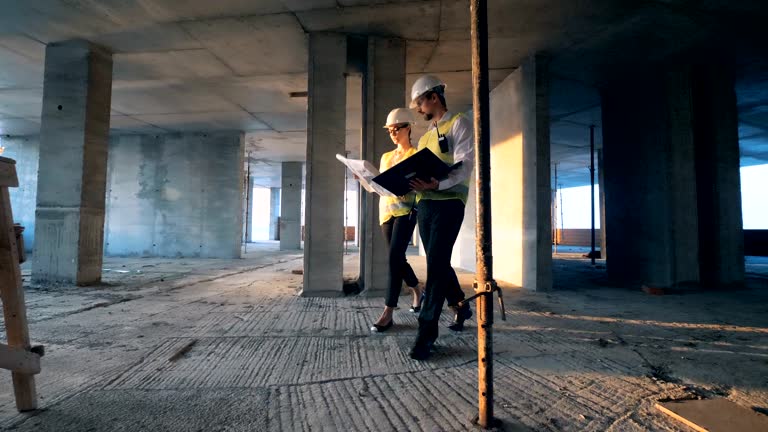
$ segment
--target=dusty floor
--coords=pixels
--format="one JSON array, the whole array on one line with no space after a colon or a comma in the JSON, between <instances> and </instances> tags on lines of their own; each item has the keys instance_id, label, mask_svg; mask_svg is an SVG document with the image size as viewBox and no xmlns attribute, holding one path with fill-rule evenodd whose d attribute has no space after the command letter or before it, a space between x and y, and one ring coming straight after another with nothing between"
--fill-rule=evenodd
<instances>
[{"instance_id":1,"label":"dusty floor","mask_svg":"<svg viewBox=\"0 0 768 432\"><path fill-rule=\"evenodd\" d=\"M416 317L406 310L410 298L402 296L395 329L375 336L367 330L380 311L380 298L309 299L296 296L302 278L290 272L301 267L301 255L280 253L271 245L260 245L257 251L238 261L204 260L110 259L105 262L105 286L97 288L28 288L27 295L33 340L46 346L42 372L37 378L42 410L33 414L15 413L8 372L0 371L0 428L21 431L279 431L310 430L347 431L445 431L473 429L470 418L476 411L476 330L474 317L465 333L452 334L443 326L437 353L429 362L414 362L406 356L416 330ZM768 412L768 259L750 259L748 290L651 296L636 290L610 288L603 269L594 269L576 253L564 253L555 260L556 291L546 294L506 290L508 321L495 323L496 412L510 430L563 431L687 431L652 408L655 400L690 395L722 396L759 411ZM191 351L172 363L168 358L194 341ZM423 259L413 258L418 275L425 275ZM354 272L354 255L349 255L347 272ZM460 277L467 287L473 276L465 274Z\"/></svg>"}]
</instances>

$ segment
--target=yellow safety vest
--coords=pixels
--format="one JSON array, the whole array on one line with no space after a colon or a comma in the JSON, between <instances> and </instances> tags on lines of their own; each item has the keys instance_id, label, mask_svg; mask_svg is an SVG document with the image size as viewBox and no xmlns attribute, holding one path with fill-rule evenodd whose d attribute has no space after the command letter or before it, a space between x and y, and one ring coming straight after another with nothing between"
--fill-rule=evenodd
<instances>
[{"instance_id":1,"label":"yellow safety vest","mask_svg":"<svg viewBox=\"0 0 768 432\"><path fill-rule=\"evenodd\" d=\"M459 113L442 123L438 122L438 127L430 130L419 140L418 146L419 150L427 148L446 164L451 165L455 163L453 156L453 137L450 133L453 125L463 114ZM417 202L421 200L441 200L460 199L466 206L469 188L469 178L464 181L450 188L443 190L438 190L424 191L417 194ZM438 139L438 129L441 136L445 135L449 142L449 151L444 153L441 151Z\"/></svg>"},{"instance_id":2,"label":"yellow safety vest","mask_svg":"<svg viewBox=\"0 0 768 432\"><path fill-rule=\"evenodd\" d=\"M407 215L410 213L415 201L415 193L413 191L402 197L387 197L381 196L379 202L380 224L384 224L393 217L398 217ZM410 157L416 153L416 149L412 147L401 156L399 160L395 160L397 151L395 150L386 153L382 156L380 164L380 172L383 172L400 162Z\"/></svg>"}]
</instances>

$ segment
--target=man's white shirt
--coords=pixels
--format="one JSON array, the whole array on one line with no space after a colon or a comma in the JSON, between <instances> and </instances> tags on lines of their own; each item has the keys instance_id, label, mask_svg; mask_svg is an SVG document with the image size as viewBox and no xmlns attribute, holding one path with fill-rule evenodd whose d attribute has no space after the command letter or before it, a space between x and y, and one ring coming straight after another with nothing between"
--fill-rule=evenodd
<instances>
[{"instance_id":1,"label":"man's white shirt","mask_svg":"<svg viewBox=\"0 0 768 432\"><path fill-rule=\"evenodd\" d=\"M449 173L448 177L439 182L438 190L443 190L448 189L467 180L470 176L474 167L474 139L473 126L471 122L463 113L452 125L451 129L446 136L448 138L449 144L453 149L453 157L454 163L462 162L462 165ZM452 113L446 112L438 123L439 125L448 121L453 117ZM433 133L434 126L434 122L431 122L427 133Z\"/></svg>"}]
</instances>

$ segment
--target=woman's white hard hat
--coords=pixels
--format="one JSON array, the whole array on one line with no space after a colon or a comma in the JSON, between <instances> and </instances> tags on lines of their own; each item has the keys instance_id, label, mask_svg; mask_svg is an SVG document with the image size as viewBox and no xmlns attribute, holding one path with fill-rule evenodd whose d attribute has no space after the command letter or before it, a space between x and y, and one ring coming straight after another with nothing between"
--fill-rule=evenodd
<instances>
[{"instance_id":1,"label":"woman's white hard hat","mask_svg":"<svg viewBox=\"0 0 768 432\"><path fill-rule=\"evenodd\" d=\"M387 117L386 124L382 127L386 128L394 125L406 123L411 124L413 123L413 116L410 110L403 108L397 108L392 110Z\"/></svg>"},{"instance_id":2,"label":"woman's white hard hat","mask_svg":"<svg viewBox=\"0 0 768 432\"><path fill-rule=\"evenodd\" d=\"M431 75L425 75L421 77L413 84L411 92L411 99L410 108L412 109L417 108L416 101L419 97L430 91L437 91L444 92L445 88L447 87L445 83L435 76Z\"/></svg>"}]
</instances>

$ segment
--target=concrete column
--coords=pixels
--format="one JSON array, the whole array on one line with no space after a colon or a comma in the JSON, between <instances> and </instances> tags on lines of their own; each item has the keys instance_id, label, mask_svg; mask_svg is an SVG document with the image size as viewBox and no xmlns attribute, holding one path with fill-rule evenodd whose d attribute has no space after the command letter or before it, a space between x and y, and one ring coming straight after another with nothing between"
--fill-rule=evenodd
<instances>
[{"instance_id":1,"label":"concrete column","mask_svg":"<svg viewBox=\"0 0 768 432\"><path fill-rule=\"evenodd\" d=\"M270 216L269 239L272 240L279 240L279 227L280 205L280 197L281 189L273 187L274 188L270 188Z\"/></svg>"},{"instance_id":2,"label":"concrete column","mask_svg":"<svg viewBox=\"0 0 768 432\"><path fill-rule=\"evenodd\" d=\"M405 60L405 42L400 39L369 37L367 48L367 64L363 81L363 143L362 152L363 158L378 166L383 154L393 149L393 144L386 129L382 128L390 111L404 105L406 65ZM385 240L381 232L379 221L379 195L363 193L361 228L360 284L364 294L381 297L387 289L388 281L388 253Z\"/></svg>"},{"instance_id":3,"label":"concrete column","mask_svg":"<svg viewBox=\"0 0 768 432\"><path fill-rule=\"evenodd\" d=\"M245 228L245 241L249 243L253 242L253 214L254 210L253 201L254 181L254 177L248 178L248 190L244 194L247 198L245 202L246 209L245 210L246 219Z\"/></svg>"},{"instance_id":4,"label":"concrete column","mask_svg":"<svg viewBox=\"0 0 768 432\"><path fill-rule=\"evenodd\" d=\"M282 184L280 202L280 219L279 228L280 250L296 250L301 249L301 203L302 181L302 162L282 162Z\"/></svg>"},{"instance_id":5,"label":"concrete column","mask_svg":"<svg viewBox=\"0 0 768 432\"><path fill-rule=\"evenodd\" d=\"M112 74L112 56L110 52L86 41L74 40L47 45L46 52L36 215L35 240L32 269L32 278L37 281L64 281L84 285L99 283L101 279L105 210L105 197Z\"/></svg>"},{"instance_id":6,"label":"concrete column","mask_svg":"<svg viewBox=\"0 0 768 432\"><path fill-rule=\"evenodd\" d=\"M493 201L494 272L497 279L533 290L546 291L552 289L552 256L550 155L549 126L549 74L547 57L535 55L526 59L518 70L514 72L491 93L491 166Z\"/></svg>"},{"instance_id":7,"label":"concrete column","mask_svg":"<svg viewBox=\"0 0 768 432\"><path fill-rule=\"evenodd\" d=\"M611 243L611 253L607 261L608 276L620 283L641 284L656 287L673 287L697 282L699 277L696 178L692 125L690 68L680 67L661 72L656 76L647 75L622 78L602 91L604 180L606 208L606 234Z\"/></svg>"},{"instance_id":8,"label":"concrete column","mask_svg":"<svg viewBox=\"0 0 768 432\"><path fill-rule=\"evenodd\" d=\"M308 131L306 179L304 274L303 296L337 296L342 294L343 251L344 171L335 157L336 154L344 154L346 135L346 91L347 41L345 35L328 33L311 33L309 40Z\"/></svg>"},{"instance_id":9,"label":"concrete column","mask_svg":"<svg viewBox=\"0 0 768 432\"><path fill-rule=\"evenodd\" d=\"M727 69L714 62L712 64L695 67L693 77L694 137L696 153L696 164L699 241L700 283L706 287L741 286L744 281L744 243L740 184L740 169L737 106L733 77Z\"/></svg>"},{"instance_id":10,"label":"concrete column","mask_svg":"<svg viewBox=\"0 0 768 432\"><path fill-rule=\"evenodd\" d=\"M607 255L606 217L605 202L605 187L603 153L602 147L597 150L598 178L599 191L600 229L600 250L602 259L606 259ZM603 132L601 128L599 132Z\"/></svg>"}]
</instances>

